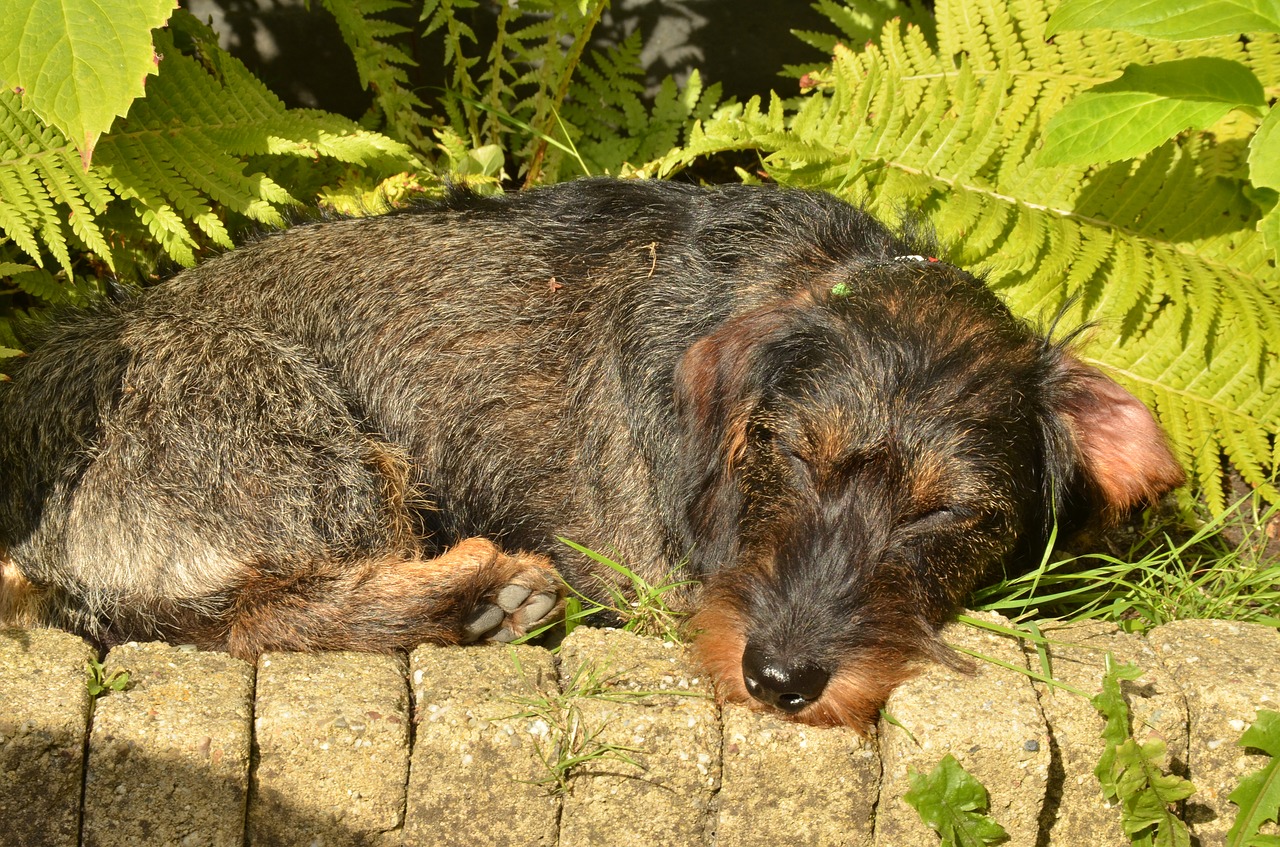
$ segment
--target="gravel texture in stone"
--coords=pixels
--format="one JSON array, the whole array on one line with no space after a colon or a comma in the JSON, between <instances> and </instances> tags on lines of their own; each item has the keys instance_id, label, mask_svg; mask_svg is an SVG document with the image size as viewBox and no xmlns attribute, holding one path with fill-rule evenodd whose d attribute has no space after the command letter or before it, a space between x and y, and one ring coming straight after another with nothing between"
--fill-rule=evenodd
<instances>
[{"instance_id":1,"label":"gravel texture in stone","mask_svg":"<svg viewBox=\"0 0 1280 847\"><path fill-rule=\"evenodd\" d=\"M258 663L253 776L248 826L251 845L293 844L332 847L336 845L399 844L401 836L409 758L409 695L403 658L398 656L337 652L318 654L265 653Z\"/></svg>"},{"instance_id":2,"label":"gravel texture in stone","mask_svg":"<svg viewBox=\"0 0 1280 847\"><path fill-rule=\"evenodd\" d=\"M561 688L571 696L579 736L627 749L618 755L605 755L574 767L563 803L560 836L561 847L593 847L606 844L688 847L708 842L713 821L712 800L720 785L720 726L709 680L690 661L683 647L618 631L579 627L563 642L560 657Z\"/></svg>"},{"instance_id":3,"label":"gravel texture in stone","mask_svg":"<svg viewBox=\"0 0 1280 847\"><path fill-rule=\"evenodd\" d=\"M532 847L556 845L560 801L542 757L555 755L554 721L545 715L558 700L555 665L550 653L538 647L495 645L459 647L420 646L411 656L410 677L415 707L415 739L410 773L405 828L405 845Z\"/></svg>"},{"instance_id":4,"label":"gravel texture in stone","mask_svg":"<svg viewBox=\"0 0 1280 847\"><path fill-rule=\"evenodd\" d=\"M1227 799L1242 777L1266 764L1269 758L1236 745L1261 708L1280 712L1280 633L1259 624L1188 620L1166 624L1151 631L1147 637L1167 669L1186 694L1190 728L1190 746L1187 756L1188 776L1198 789L1186 802L1184 818L1203 847L1225 843L1226 834L1236 818L1237 808ZM1264 825L1261 833L1275 836L1280 832L1274 823Z\"/></svg>"},{"instance_id":5,"label":"gravel texture in stone","mask_svg":"<svg viewBox=\"0 0 1280 847\"><path fill-rule=\"evenodd\" d=\"M248 779L253 677L251 665L222 653L199 652L157 643L122 645L111 650L104 663L106 676L125 670L129 675L128 688L98 697L94 714L85 784L83 844L88 847L180 844L184 847L231 847L242 843Z\"/></svg>"},{"instance_id":6,"label":"gravel texture in stone","mask_svg":"<svg viewBox=\"0 0 1280 847\"><path fill-rule=\"evenodd\" d=\"M880 764L876 741L863 739L851 729L813 727L786 721L774 715L730 705L723 710L723 770L714 843L719 847L775 847L779 844L848 847L872 845L874 811L879 792Z\"/></svg>"},{"instance_id":7,"label":"gravel texture in stone","mask_svg":"<svg viewBox=\"0 0 1280 847\"><path fill-rule=\"evenodd\" d=\"M75 847L78 837L84 747L90 712L86 665L95 652L80 638L53 629L0 629L0 843L36 847Z\"/></svg>"}]
</instances>

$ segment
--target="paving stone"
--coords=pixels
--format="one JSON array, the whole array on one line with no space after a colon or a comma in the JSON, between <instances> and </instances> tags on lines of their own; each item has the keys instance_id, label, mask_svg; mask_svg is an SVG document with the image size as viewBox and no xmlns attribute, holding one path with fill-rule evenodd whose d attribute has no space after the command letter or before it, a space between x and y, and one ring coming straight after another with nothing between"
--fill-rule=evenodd
<instances>
[{"instance_id":1,"label":"paving stone","mask_svg":"<svg viewBox=\"0 0 1280 847\"><path fill-rule=\"evenodd\" d=\"M0 843L37 847L74 847L78 839L84 747L91 706L87 685L86 663L96 656L90 646L78 637L50 629L0 628Z\"/></svg>"},{"instance_id":2,"label":"paving stone","mask_svg":"<svg viewBox=\"0 0 1280 847\"><path fill-rule=\"evenodd\" d=\"M712 799L720 784L720 725L709 682L691 662L684 647L619 631L579 627L562 643L560 657L561 688L574 695L576 737L629 748L623 753L633 764L611 755L586 762L574 768L563 803L560 831L561 847L596 847L607 844L689 847L707 842L713 822Z\"/></svg>"},{"instance_id":3,"label":"paving stone","mask_svg":"<svg viewBox=\"0 0 1280 847\"><path fill-rule=\"evenodd\" d=\"M859 846L872 844L874 812L879 790L880 765L877 741L864 739L848 728L817 728L789 722L771 714L731 705L723 710L723 770L714 843L719 847L775 847L780 843L795 845Z\"/></svg>"},{"instance_id":4,"label":"paving stone","mask_svg":"<svg viewBox=\"0 0 1280 847\"><path fill-rule=\"evenodd\" d=\"M537 783L550 777L541 755L552 755L550 723L540 715L517 716L529 711L543 712L558 696L555 664L549 651L529 646L488 645L463 647L419 647L411 656L410 677L414 698L415 734L404 831L406 845L519 847L556 844L560 800L552 786Z\"/></svg>"},{"instance_id":5,"label":"paving stone","mask_svg":"<svg viewBox=\"0 0 1280 847\"><path fill-rule=\"evenodd\" d=\"M111 650L104 663L105 677L126 670L129 674L128 688L99 696L95 707L85 782L83 844L88 847L180 844L184 847L229 847L242 844L249 761L253 667L226 654L196 652L158 643L122 645Z\"/></svg>"},{"instance_id":6,"label":"paving stone","mask_svg":"<svg viewBox=\"0 0 1280 847\"><path fill-rule=\"evenodd\" d=\"M1128 706L1134 735L1139 740L1163 739L1168 749L1167 768L1184 775L1188 740L1186 703L1181 691L1145 639L1127 634L1112 624L1097 621L1066 624L1045 623L1040 630L1052 643L1047 646L1053 678L1092 697L1100 691L1107 652L1118 661L1137 664L1145 672L1140 680L1120 682ZM1105 722L1086 697L1036 682L1041 706L1051 728L1051 759L1049 791L1041 824L1048 833L1047 844L1074 847L1083 844L1127 844L1118 810L1106 804L1094 770L1105 748L1101 735ZM1030 645L1026 645L1030 666L1039 670L1039 659Z\"/></svg>"},{"instance_id":7,"label":"paving stone","mask_svg":"<svg viewBox=\"0 0 1280 847\"><path fill-rule=\"evenodd\" d=\"M1253 722L1259 709L1280 710L1280 635L1274 629L1257 624L1190 620L1168 623L1149 632L1148 638L1170 673L1185 692L1190 720L1189 777L1198 790L1186 803L1185 819L1203 847L1222 844L1238 810L1227 799L1243 776L1265 765L1269 758L1236 745L1242 733ZM1266 824L1261 831L1274 836L1280 832L1274 824Z\"/></svg>"},{"instance_id":8,"label":"paving stone","mask_svg":"<svg viewBox=\"0 0 1280 847\"><path fill-rule=\"evenodd\" d=\"M909 787L908 771L930 772L948 752L989 790L991 815L1008 831L1011 845L1035 845L1046 794L1050 756L1049 735L1031 683L1025 675L976 658L976 671L970 676L936 665L929 665L921 675L899 687L890 698L886 709L905 729L881 720L880 732L883 773L874 842L882 847L936 844L937 839L903 798ZM945 641L1015 665L1025 666L1024 658L1015 640L960 624L951 624L943 631ZM982 614L974 617L1008 626L1008 622L996 615Z\"/></svg>"},{"instance_id":9,"label":"paving stone","mask_svg":"<svg viewBox=\"0 0 1280 847\"><path fill-rule=\"evenodd\" d=\"M400 844L408 769L409 741L409 698L404 659L398 656L338 652L318 654L267 653L259 660L254 731L254 761L248 820L249 841L253 845L303 845L314 846Z\"/></svg>"}]
</instances>

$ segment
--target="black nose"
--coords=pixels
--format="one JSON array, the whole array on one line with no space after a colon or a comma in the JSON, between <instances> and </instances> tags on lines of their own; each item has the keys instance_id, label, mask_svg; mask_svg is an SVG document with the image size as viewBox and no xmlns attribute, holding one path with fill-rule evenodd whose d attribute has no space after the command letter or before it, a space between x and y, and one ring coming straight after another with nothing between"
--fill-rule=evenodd
<instances>
[{"instance_id":1,"label":"black nose","mask_svg":"<svg viewBox=\"0 0 1280 847\"><path fill-rule=\"evenodd\" d=\"M749 693L756 699L789 713L794 713L820 697L829 679L829 673L815 664L792 662L771 656L752 645L748 645L743 656L742 667L745 683Z\"/></svg>"}]
</instances>

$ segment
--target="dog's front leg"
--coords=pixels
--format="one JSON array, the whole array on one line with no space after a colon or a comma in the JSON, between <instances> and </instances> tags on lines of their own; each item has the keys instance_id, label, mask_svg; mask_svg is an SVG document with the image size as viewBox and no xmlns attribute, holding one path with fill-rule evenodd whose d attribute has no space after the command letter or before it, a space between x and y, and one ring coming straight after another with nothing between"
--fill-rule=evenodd
<instances>
[{"instance_id":1,"label":"dog's front leg","mask_svg":"<svg viewBox=\"0 0 1280 847\"><path fill-rule=\"evenodd\" d=\"M486 539L470 538L432 559L396 558L310 567L283 574L254 573L237 586L215 630L195 640L248 659L268 650L344 649L383 652L414 647L421 643L457 644L484 640L511 641L556 618L563 611L563 584L547 558L528 554L508 555Z\"/></svg>"}]
</instances>

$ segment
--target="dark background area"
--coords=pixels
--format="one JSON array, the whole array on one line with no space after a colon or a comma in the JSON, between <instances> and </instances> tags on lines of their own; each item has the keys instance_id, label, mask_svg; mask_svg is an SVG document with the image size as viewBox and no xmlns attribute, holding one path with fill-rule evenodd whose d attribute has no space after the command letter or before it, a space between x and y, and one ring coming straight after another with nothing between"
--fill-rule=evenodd
<instances>
[{"instance_id":1,"label":"dark background area","mask_svg":"<svg viewBox=\"0 0 1280 847\"><path fill-rule=\"evenodd\" d=\"M788 95L796 92L796 81L777 75L782 66L820 61L822 56L789 33L791 29L833 30L831 24L802 0L615 0L593 35L593 47L614 43L640 29L645 46L642 56L651 90L670 73L682 82L695 67L706 84L721 82L725 94L743 99L775 89ZM350 51L343 45L335 20L314 0L309 10L301 0L184 0L183 4L202 20L211 21L223 46L239 58L291 107L321 108L359 119L371 100L360 85ZM442 40L438 34L415 43L418 69L409 69L421 99L429 104L435 100L430 89L442 87L444 80ZM494 33L498 0L491 0L470 11L471 24L482 44L473 53L485 54ZM415 8L401 22L418 30Z\"/></svg>"}]
</instances>

